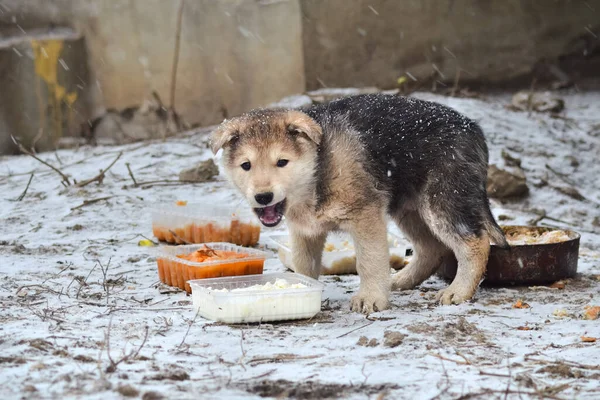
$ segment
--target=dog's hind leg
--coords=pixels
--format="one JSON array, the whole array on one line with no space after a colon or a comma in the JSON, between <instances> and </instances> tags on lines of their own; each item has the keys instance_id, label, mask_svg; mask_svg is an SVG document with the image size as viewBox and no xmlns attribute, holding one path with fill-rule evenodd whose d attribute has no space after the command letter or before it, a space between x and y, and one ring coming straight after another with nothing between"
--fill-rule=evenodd
<instances>
[{"instance_id":1,"label":"dog's hind leg","mask_svg":"<svg viewBox=\"0 0 600 400\"><path fill-rule=\"evenodd\" d=\"M486 269L490 248L489 236L482 223L477 223L477 216L473 215L466 219L471 221L471 226L457 219L454 213L434 208L428 202L423 211L423 216L429 227L440 240L444 244L452 250L458 262L457 274L451 284L437 294L436 299L443 305L458 304L471 299L476 292L482 279ZM473 207L473 214L476 212L477 207ZM470 212L463 209L465 213Z\"/></svg>"},{"instance_id":2,"label":"dog's hind leg","mask_svg":"<svg viewBox=\"0 0 600 400\"><path fill-rule=\"evenodd\" d=\"M413 246L414 254L408 265L392 276L392 288L402 290L411 289L420 284L434 273L440 265L444 256L450 253L450 250L436 238L427 225L416 211L411 211L403 215L396 218L396 222L402 231L410 241Z\"/></svg>"},{"instance_id":3,"label":"dog's hind leg","mask_svg":"<svg viewBox=\"0 0 600 400\"><path fill-rule=\"evenodd\" d=\"M298 231L290 226L290 230L292 257L292 267L295 272L316 279L319 277L321 269L322 255L323 250L326 239L326 234L307 235Z\"/></svg>"},{"instance_id":4,"label":"dog's hind leg","mask_svg":"<svg viewBox=\"0 0 600 400\"><path fill-rule=\"evenodd\" d=\"M446 289L440 290L435 298L443 304L458 304L471 299L477 290L480 283L485 272L490 249L490 244L488 234L484 232L479 236L475 236L461 241L457 241L454 247L454 252L458 262L458 267L456 276L453 281Z\"/></svg>"}]
</instances>

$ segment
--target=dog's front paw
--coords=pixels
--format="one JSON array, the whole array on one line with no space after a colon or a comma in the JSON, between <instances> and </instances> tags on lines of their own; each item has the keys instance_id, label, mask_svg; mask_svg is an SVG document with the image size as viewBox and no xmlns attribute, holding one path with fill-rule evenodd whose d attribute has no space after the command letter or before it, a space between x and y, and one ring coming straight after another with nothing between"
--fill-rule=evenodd
<instances>
[{"instance_id":1,"label":"dog's front paw","mask_svg":"<svg viewBox=\"0 0 600 400\"><path fill-rule=\"evenodd\" d=\"M351 300L351 310L355 312L360 312L367 315L374 312L386 310L389 306L389 302L388 295L384 293L367 293L360 291L357 295L353 296Z\"/></svg>"},{"instance_id":2,"label":"dog's front paw","mask_svg":"<svg viewBox=\"0 0 600 400\"><path fill-rule=\"evenodd\" d=\"M469 300L473 297L474 291L467 288L455 286L451 284L448 288L440 290L436 295L436 301L443 305L460 304Z\"/></svg>"}]
</instances>

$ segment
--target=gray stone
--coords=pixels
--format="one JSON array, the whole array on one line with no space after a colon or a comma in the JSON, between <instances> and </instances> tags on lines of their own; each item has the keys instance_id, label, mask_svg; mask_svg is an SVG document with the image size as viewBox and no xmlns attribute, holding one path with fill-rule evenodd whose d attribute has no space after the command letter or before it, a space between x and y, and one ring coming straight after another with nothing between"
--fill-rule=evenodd
<instances>
[{"instance_id":1,"label":"gray stone","mask_svg":"<svg viewBox=\"0 0 600 400\"><path fill-rule=\"evenodd\" d=\"M487 190L488 196L499 199L514 198L518 198L523 197L528 194L529 190L526 182L526 178L522 172L518 169L517 173L513 173L500 169L495 165L491 164L488 169Z\"/></svg>"},{"instance_id":2,"label":"gray stone","mask_svg":"<svg viewBox=\"0 0 600 400\"><path fill-rule=\"evenodd\" d=\"M407 335L401 333L396 331L385 331L384 334L384 346L393 348L399 346L403 341L406 337Z\"/></svg>"},{"instance_id":3,"label":"gray stone","mask_svg":"<svg viewBox=\"0 0 600 400\"><path fill-rule=\"evenodd\" d=\"M212 159L208 159L201 162L195 167L181 171L179 175L179 181L200 182L198 183L210 181L220 173L217 166Z\"/></svg>"}]
</instances>

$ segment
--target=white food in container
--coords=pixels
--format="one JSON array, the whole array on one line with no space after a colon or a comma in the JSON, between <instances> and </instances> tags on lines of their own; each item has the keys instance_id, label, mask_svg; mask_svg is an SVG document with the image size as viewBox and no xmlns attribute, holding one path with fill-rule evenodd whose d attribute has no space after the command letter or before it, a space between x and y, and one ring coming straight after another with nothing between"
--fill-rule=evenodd
<instances>
[{"instance_id":1,"label":"white food in container","mask_svg":"<svg viewBox=\"0 0 600 400\"><path fill-rule=\"evenodd\" d=\"M316 280L299 274L291 273L276 273L272 274L251 275L194 280L188 282L192 289L192 298L194 307L200 316L213 321L229 323L246 323L304 319L311 318L320 311L323 285Z\"/></svg>"},{"instance_id":2,"label":"white food in container","mask_svg":"<svg viewBox=\"0 0 600 400\"><path fill-rule=\"evenodd\" d=\"M346 233L333 233L328 235L324 248L322 256L322 262L321 275L353 274L356 273L356 259L354 247L352 239L350 235ZM388 232L388 241L390 256L390 262L395 269L400 269L404 264L406 257L406 253L409 246L405 245L398 237ZM282 235L271 235L270 238L278 247L278 256L283 265L294 272L292 261L291 238L286 234Z\"/></svg>"}]
</instances>

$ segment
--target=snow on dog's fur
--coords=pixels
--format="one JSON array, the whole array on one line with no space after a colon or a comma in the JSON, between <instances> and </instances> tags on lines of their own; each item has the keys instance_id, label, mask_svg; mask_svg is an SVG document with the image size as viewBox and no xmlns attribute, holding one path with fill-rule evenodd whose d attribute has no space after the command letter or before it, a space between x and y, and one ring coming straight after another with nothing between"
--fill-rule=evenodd
<instances>
[{"instance_id":1,"label":"snow on dog's fur","mask_svg":"<svg viewBox=\"0 0 600 400\"><path fill-rule=\"evenodd\" d=\"M246 198L265 226L277 226L285 216L292 242L292 262L295 271L313 277L319 277L323 247L328 233L337 230L347 231L353 236L357 257L357 270L361 280L359 293L351 299L352 310L368 313L388 308L390 289L409 289L418 285L434 273L444 257L457 257L459 271L450 286L438 293L441 304L457 304L472 298L485 272L491 241L507 247L504 236L491 214L486 191L488 152L483 133L477 124L449 108L435 103L392 95L371 94L351 97L298 110L278 109L255 110L225 122L212 134L212 152L223 150L223 162L227 176ZM386 218L391 217L411 241L415 249L415 256L409 265L392 277L389 272L389 255Z\"/></svg>"}]
</instances>

